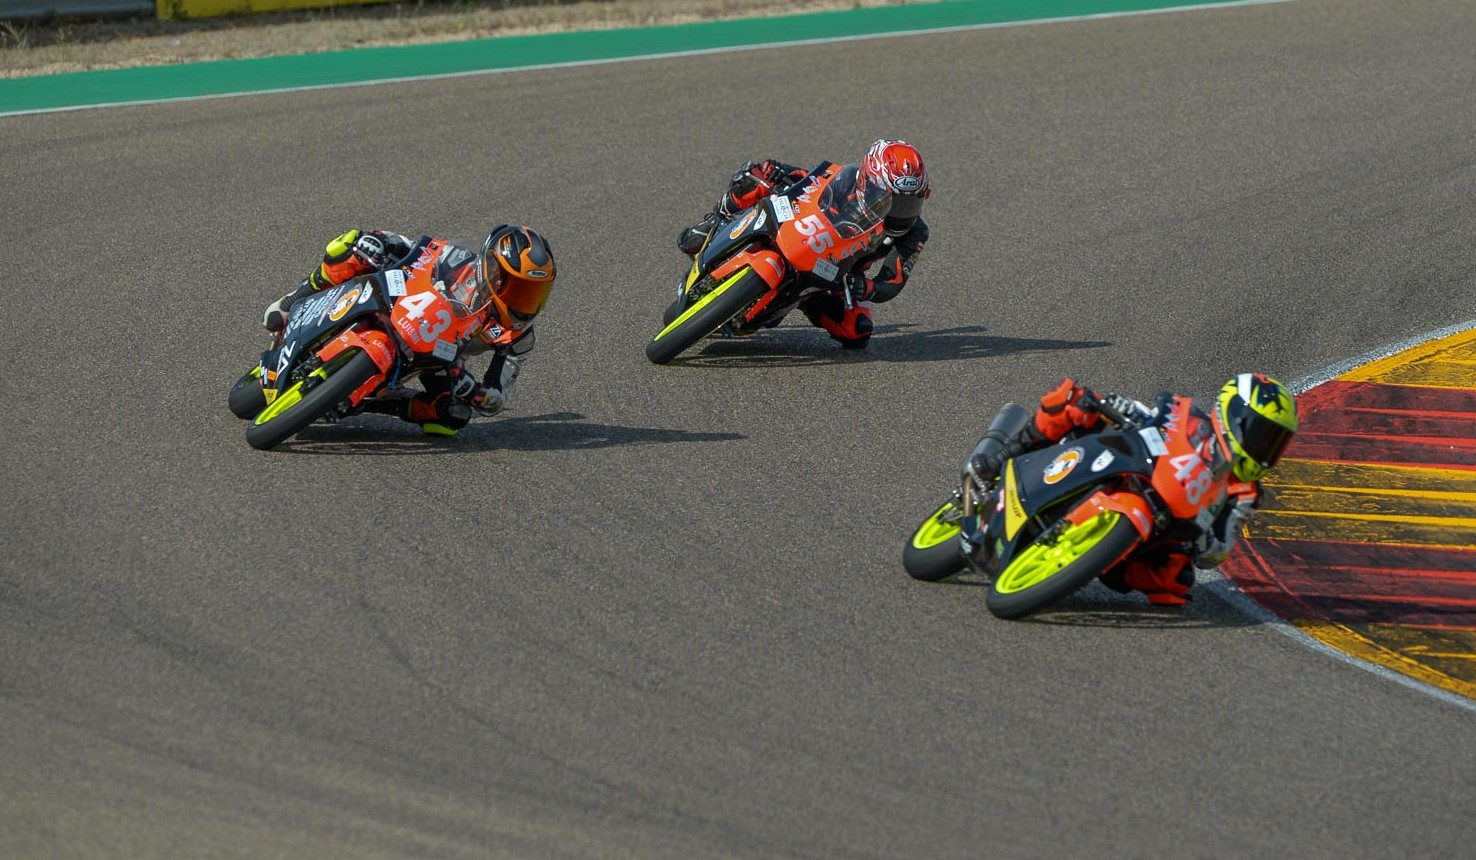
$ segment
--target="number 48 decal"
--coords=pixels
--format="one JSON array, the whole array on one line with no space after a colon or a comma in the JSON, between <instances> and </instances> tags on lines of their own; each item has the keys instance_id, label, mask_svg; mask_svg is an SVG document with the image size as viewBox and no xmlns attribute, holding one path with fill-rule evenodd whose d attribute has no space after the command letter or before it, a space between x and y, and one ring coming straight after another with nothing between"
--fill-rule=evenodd
<instances>
[{"instance_id":1,"label":"number 48 decal","mask_svg":"<svg viewBox=\"0 0 1476 860\"><path fill-rule=\"evenodd\" d=\"M1196 454L1188 453L1173 457L1170 462L1176 468L1176 477L1184 487L1187 501L1191 504L1198 505L1203 496L1213 486L1213 478L1201 457Z\"/></svg>"},{"instance_id":2,"label":"number 48 decal","mask_svg":"<svg viewBox=\"0 0 1476 860\"><path fill-rule=\"evenodd\" d=\"M834 239L833 235L826 229L826 226L818 214L812 214L795 222L796 227L802 235L808 236L807 245L817 254L821 254L833 245Z\"/></svg>"}]
</instances>

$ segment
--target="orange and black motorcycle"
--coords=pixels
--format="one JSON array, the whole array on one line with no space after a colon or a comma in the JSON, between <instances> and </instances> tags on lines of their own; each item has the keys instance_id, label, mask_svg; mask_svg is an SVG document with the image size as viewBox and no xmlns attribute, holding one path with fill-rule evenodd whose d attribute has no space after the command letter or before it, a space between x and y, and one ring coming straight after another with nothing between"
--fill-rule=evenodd
<instances>
[{"instance_id":1,"label":"orange and black motorcycle","mask_svg":"<svg viewBox=\"0 0 1476 860\"><path fill-rule=\"evenodd\" d=\"M256 367L241 377L229 393L229 407L236 416L250 421L246 439L253 448L271 449L321 418L332 421L361 410L368 398L392 396L422 372L444 368L456 360L462 345L483 328L491 297L479 278L470 277L470 252L439 239L421 237L400 264L327 289L294 303L286 328L276 336ZM486 333L497 341L510 340L513 334L494 327Z\"/></svg>"},{"instance_id":2,"label":"orange and black motorcycle","mask_svg":"<svg viewBox=\"0 0 1476 860\"><path fill-rule=\"evenodd\" d=\"M663 315L664 328L647 344L646 355L653 363L664 364L716 331L728 336L743 336L777 324L805 298L817 292L838 292L850 308L850 296L843 283L852 266L884 239L884 218L891 205L890 191L861 177L858 165L823 162L784 191L774 193L714 229L678 288L678 296Z\"/></svg>"},{"instance_id":3,"label":"orange and black motorcycle","mask_svg":"<svg viewBox=\"0 0 1476 860\"><path fill-rule=\"evenodd\" d=\"M1167 400L1150 419L1125 414L1093 397L1094 403L1114 426L1100 432L1068 437L1056 445L1009 459L998 478L983 486L966 469L952 497L918 527L903 552L903 566L914 579L936 582L971 566L993 576L986 598L986 607L997 617L1012 619L1034 613L1068 596L1134 554L1190 539L1209 526L1229 493L1243 493L1249 488L1217 479L1227 466L1208 422L1192 420L1190 398ZM1032 414L1016 404L1005 405L974 453L998 451L999 439L1016 435ZM980 565L959 540L964 534L993 541L987 565Z\"/></svg>"}]
</instances>

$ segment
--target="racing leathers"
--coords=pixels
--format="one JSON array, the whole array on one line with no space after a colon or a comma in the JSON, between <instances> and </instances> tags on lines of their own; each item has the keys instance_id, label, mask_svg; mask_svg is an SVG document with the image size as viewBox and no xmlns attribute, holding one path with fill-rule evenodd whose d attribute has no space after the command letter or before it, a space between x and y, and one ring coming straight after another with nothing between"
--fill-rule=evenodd
<instances>
[{"instance_id":1,"label":"racing leathers","mask_svg":"<svg viewBox=\"0 0 1476 860\"><path fill-rule=\"evenodd\" d=\"M1241 482L1233 475L1211 416L1191 403L1186 435L1197 442L1202 457L1212 465L1210 476L1225 491L1206 528L1194 520L1173 520L1159 531L1172 539L1155 543L1146 551L1137 551L1101 575L1100 581L1117 592L1142 591L1153 605L1182 605L1194 581L1194 567L1213 568L1224 562L1234 544L1242 523L1254 512L1259 500L1260 484ZM998 475L1008 459L1058 443L1069 434L1082 435L1099 432L1109 424L1102 419L1100 403L1106 403L1138 425L1155 426L1168 417L1180 398L1168 392L1160 393L1151 407L1121 395L1099 396L1068 378L1043 396L1033 417L1011 438L996 440L1004 444L979 444L965 469L984 487ZM985 533L964 534L963 549L977 559L991 553L994 541Z\"/></svg>"},{"instance_id":2,"label":"racing leathers","mask_svg":"<svg viewBox=\"0 0 1476 860\"><path fill-rule=\"evenodd\" d=\"M874 250L858 259L847 278L845 287L850 293L853 307L847 308L845 298L837 292L812 294L798 306L812 324L823 329L844 348L863 348L869 342L873 329L870 305L888 302L902 292L929 236L928 226L919 216L908 228L899 232L889 231ZM713 230L773 193L784 191L809 172L798 167L771 159L742 164L731 178L729 186L712 210L698 223L682 231L678 239L678 247L690 257L699 253ZM879 264L874 277L865 274Z\"/></svg>"},{"instance_id":3,"label":"racing leathers","mask_svg":"<svg viewBox=\"0 0 1476 860\"><path fill-rule=\"evenodd\" d=\"M364 400L363 409L368 412L393 415L419 425L426 434L451 436L467 425L474 415L490 416L503 409L525 358L535 344L532 323L513 333L493 316L468 340L462 344L456 358L442 369L422 373L418 378L424 390L411 396ZM406 265L411 253L430 239L415 241L394 232L350 230L328 242L322 262L291 292L267 308L262 324L271 331L281 331L295 303L308 296L366 274ZM450 284L475 275L476 254L447 242L437 262L447 266L443 281ZM488 351L492 357L480 380L466 365L466 360Z\"/></svg>"}]
</instances>

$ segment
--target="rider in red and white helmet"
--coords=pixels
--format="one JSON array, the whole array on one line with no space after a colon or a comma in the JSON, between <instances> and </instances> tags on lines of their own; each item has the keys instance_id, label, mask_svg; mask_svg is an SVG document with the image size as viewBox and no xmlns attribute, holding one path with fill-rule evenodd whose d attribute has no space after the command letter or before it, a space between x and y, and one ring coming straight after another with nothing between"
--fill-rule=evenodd
<instances>
[{"instance_id":1,"label":"rider in red and white helmet","mask_svg":"<svg viewBox=\"0 0 1476 860\"><path fill-rule=\"evenodd\" d=\"M859 165L862 176L889 189L893 199L886 221L886 233L881 243L853 267L847 286L854 303L849 310L839 294L815 293L799 306L813 324L824 329L845 348L865 348L873 330L870 305L890 301L902 291L930 233L921 216L923 203L931 194L927 169L917 148L901 140L880 139L871 145ZM747 162L739 167L716 206L701 221L679 234L678 247L689 256L697 255L716 226L730 220L766 196L784 189L807 174L806 170L774 159L757 163ZM865 274L879 264L874 277Z\"/></svg>"}]
</instances>

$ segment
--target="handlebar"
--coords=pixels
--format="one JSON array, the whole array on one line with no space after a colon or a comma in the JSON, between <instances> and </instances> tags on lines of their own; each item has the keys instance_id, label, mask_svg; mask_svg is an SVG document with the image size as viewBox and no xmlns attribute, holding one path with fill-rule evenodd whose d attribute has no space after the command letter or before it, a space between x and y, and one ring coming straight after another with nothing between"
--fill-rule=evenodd
<instances>
[{"instance_id":1,"label":"handlebar","mask_svg":"<svg viewBox=\"0 0 1476 860\"><path fill-rule=\"evenodd\" d=\"M1081 396L1078 401L1078 408L1088 411L1094 409L1104 416L1115 425L1124 427L1131 426L1133 422L1112 404L1099 397L1095 392L1088 389Z\"/></svg>"}]
</instances>

